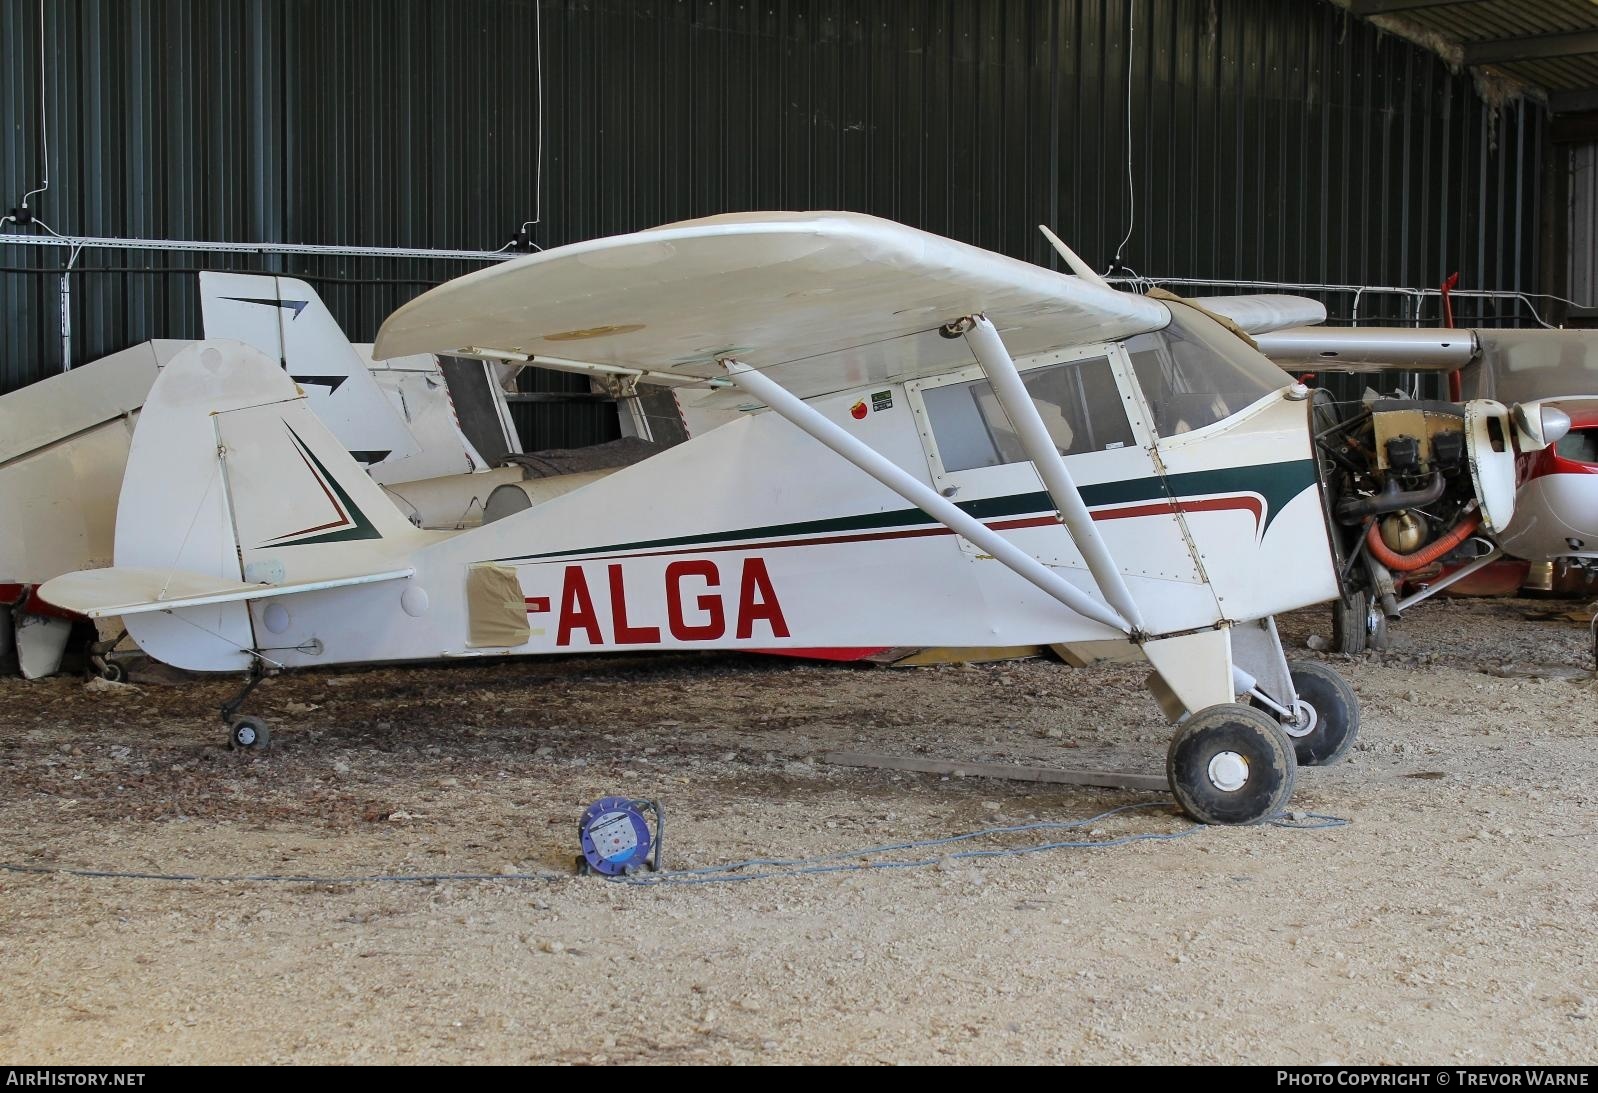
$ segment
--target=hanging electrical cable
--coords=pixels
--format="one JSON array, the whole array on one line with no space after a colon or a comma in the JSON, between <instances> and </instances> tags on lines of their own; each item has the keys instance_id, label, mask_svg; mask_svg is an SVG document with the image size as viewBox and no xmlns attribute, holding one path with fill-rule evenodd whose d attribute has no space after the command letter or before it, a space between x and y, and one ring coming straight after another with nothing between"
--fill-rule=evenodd
<instances>
[{"instance_id":1,"label":"hanging electrical cable","mask_svg":"<svg viewBox=\"0 0 1598 1093\"><path fill-rule=\"evenodd\" d=\"M45 5L44 0L39 0L38 11L38 91L39 127L42 149L42 180L40 185L24 194L18 207L9 218L20 224L30 223L34 219L29 210L29 199L38 194L46 193L50 188L49 171L49 150L46 93L46 58ZM48 226L44 225L47 231L56 234Z\"/></svg>"},{"instance_id":2,"label":"hanging electrical cable","mask_svg":"<svg viewBox=\"0 0 1598 1093\"><path fill-rule=\"evenodd\" d=\"M544 83L542 71L542 41L541 0L534 3L535 29L536 140L535 165L534 213L532 219L523 222L514 238L498 249L500 253L513 249L526 252L538 252L544 249L532 241L530 229L541 222L541 204L544 149Z\"/></svg>"},{"instance_id":3,"label":"hanging electrical cable","mask_svg":"<svg viewBox=\"0 0 1598 1093\"><path fill-rule=\"evenodd\" d=\"M1129 218L1126 232L1106 273L1111 274L1122 268L1123 251L1134 233L1136 218L1136 201L1133 154L1133 72L1135 41L1135 10L1136 0L1128 0L1128 17L1127 48L1125 57L1126 77L1125 124L1126 140L1126 172L1129 207Z\"/></svg>"}]
</instances>

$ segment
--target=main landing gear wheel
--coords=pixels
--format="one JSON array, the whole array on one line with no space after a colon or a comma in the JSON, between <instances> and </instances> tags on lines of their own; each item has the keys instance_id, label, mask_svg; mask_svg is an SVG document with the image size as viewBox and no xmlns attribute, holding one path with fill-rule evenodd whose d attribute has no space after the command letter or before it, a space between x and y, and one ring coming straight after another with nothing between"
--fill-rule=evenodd
<instances>
[{"instance_id":1,"label":"main landing gear wheel","mask_svg":"<svg viewBox=\"0 0 1598 1093\"><path fill-rule=\"evenodd\" d=\"M1342 759L1357 739L1361 720L1358 700L1351 686L1334 670L1318 662L1288 661L1288 668L1293 686L1298 696L1296 720L1280 725L1292 741L1298 764L1306 766L1330 765Z\"/></svg>"},{"instance_id":2,"label":"main landing gear wheel","mask_svg":"<svg viewBox=\"0 0 1598 1093\"><path fill-rule=\"evenodd\" d=\"M271 738L269 724L263 719L250 715L236 717L229 725L229 748L237 750L247 750L264 751L270 747Z\"/></svg>"},{"instance_id":3,"label":"main landing gear wheel","mask_svg":"<svg viewBox=\"0 0 1598 1093\"><path fill-rule=\"evenodd\" d=\"M1378 601L1365 591L1358 591L1350 594L1333 603L1332 651L1345 654L1359 654L1369 649L1380 652L1389 648L1388 621Z\"/></svg>"},{"instance_id":4,"label":"main landing gear wheel","mask_svg":"<svg viewBox=\"0 0 1598 1093\"><path fill-rule=\"evenodd\" d=\"M1293 743L1273 717L1251 707L1225 702L1196 712L1179 725L1168 749L1167 773L1172 793L1188 816L1201 823L1221 825L1255 824L1282 812L1293 792L1296 768Z\"/></svg>"}]
</instances>

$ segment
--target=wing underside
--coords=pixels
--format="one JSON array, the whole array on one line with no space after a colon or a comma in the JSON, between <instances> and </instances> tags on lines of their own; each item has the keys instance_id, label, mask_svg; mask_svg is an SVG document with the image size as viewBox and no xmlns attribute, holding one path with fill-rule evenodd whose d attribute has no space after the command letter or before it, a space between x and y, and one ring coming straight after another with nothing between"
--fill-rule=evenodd
<instances>
[{"instance_id":1,"label":"wing underside","mask_svg":"<svg viewBox=\"0 0 1598 1093\"><path fill-rule=\"evenodd\" d=\"M963 340L939 337L942 325L979 311L994 320L1014 358L1161 329L1170 319L1164 304L873 217L844 213L750 213L717 217L562 247L469 275L428 292L393 314L380 331L374 352L378 358L420 352L543 357L670 374L698 382L722 375L717 362L731 357L765 372L800 397L942 372L972 363Z\"/></svg>"}]
</instances>

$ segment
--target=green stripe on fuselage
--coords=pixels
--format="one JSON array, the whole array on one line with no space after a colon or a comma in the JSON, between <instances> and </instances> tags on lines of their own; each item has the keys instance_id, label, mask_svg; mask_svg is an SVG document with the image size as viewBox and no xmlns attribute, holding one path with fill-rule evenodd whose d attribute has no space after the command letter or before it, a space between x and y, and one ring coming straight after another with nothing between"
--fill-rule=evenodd
<instances>
[{"instance_id":1,"label":"green stripe on fuselage","mask_svg":"<svg viewBox=\"0 0 1598 1093\"><path fill-rule=\"evenodd\" d=\"M1084 502L1090 509L1170 498L1183 499L1225 494L1256 493L1264 497L1266 529L1289 500L1316 484L1314 463L1306 460L1173 474L1163 480L1156 476L1079 487ZM939 522L918 508L896 510L735 530L613 544L607 546L548 552L498 559L502 562L530 562L593 554L608 554L677 547L688 547L766 539L911 527ZM962 502L957 506L976 519L987 520L1056 511L1047 492L1037 491Z\"/></svg>"}]
</instances>

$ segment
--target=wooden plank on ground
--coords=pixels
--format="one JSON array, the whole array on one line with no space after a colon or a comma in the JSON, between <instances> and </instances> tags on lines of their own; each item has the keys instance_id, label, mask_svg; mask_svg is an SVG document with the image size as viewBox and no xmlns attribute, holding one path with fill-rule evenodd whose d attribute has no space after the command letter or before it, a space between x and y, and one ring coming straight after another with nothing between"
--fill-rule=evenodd
<instances>
[{"instance_id":1,"label":"wooden plank on ground","mask_svg":"<svg viewBox=\"0 0 1598 1093\"><path fill-rule=\"evenodd\" d=\"M1168 786L1165 776L1089 770L1071 770L1038 766L956 761L852 752L832 752L822 755L822 761L834 765L1001 779L1144 790L1166 791Z\"/></svg>"},{"instance_id":2,"label":"wooden plank on ground","mask_svg":"<svg viewBox=\"0 0 1598 1093\"><path fill-rule=\"evenodd\" d=\"M910 667L989 663L1030 658L1042 655L1042 646L1026 646L978 647L930 647L917 649L906 653L901 650L889 651L893 653L904 653L877 661L897 667Z\"/></svg>"},{"instance_id":3,"label":"wooden plank on ground","mask_svg":"<svg viewBox=\"0 0 1598 1093\"><path fill-rule=\"evenodd\" d=\"M1102 663L1133 663L1145 660L1141 647L1124 639L1099 640L1054 644L1049 647L1062 661L1073 667L1080 668Z\"/></svg>"}]
</instances>

